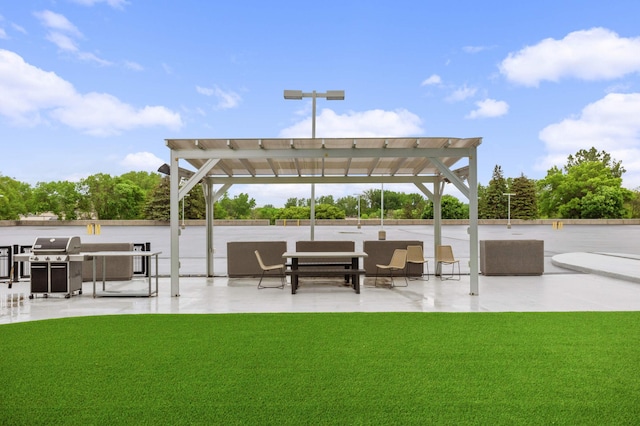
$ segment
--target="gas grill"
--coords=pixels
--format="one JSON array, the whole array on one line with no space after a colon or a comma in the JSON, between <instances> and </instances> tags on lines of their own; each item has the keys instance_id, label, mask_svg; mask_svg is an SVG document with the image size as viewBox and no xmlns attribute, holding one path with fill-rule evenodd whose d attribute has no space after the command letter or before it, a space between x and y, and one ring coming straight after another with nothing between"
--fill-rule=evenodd
<instances>
[{"instance_id":1,"label":"gas grill","mask_svg":"<svg viewBox=\"0 0 640 426\"><path fill-rule=\"evenodd\" d=\"M51 293L64 293L67 299L76 292L82 295L82 262L88 257L80 253L81 242L79 237L37 237L29 255L31 282L31 299L36 294L43 294L45 298Z\"/></svg>"}]
</instances>

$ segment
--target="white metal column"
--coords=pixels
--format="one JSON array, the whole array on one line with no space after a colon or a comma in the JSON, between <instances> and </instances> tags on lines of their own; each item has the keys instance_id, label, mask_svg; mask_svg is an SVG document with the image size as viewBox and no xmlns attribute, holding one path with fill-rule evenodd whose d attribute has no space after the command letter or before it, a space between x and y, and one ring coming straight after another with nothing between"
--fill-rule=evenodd
<instances>
[{"instance_id":1,"label":"white metal column","mask_svg":"<svg viewBox=\"0 0 640 426\"><path fill-rule=\"evenodd\" d=\"M179 224L179 183L180 179L179 172L179 161L177 156L172 149L170 155L170 208L170 229L171 251L170 271L171 281L171 296L180 296L179 283L179 270L180 266L179 253L179 237L180 233Z\"/></svg>"},{"instance_id":2,"label":"white metal column","mask_svg":"<svg viewBox=\"0 0 640 426\"><path fill-rule=\"evenodd\" d=\"M441 211L442 183L438 180L434 182L433 189L433 197L432 202L433 206L434 228L434 248L433 246L434 260L436 261L435 268L437 274L437 260L435 258L437 251L437 247L442 244L442 236Z\"/></svg>"},{"instance_id":3,"label":"white metal column","mask_svg":"<svg viewBox=\"0 0 640 426\"><path fill-rule=\"evenodd\" d=\"M470 250L470 295L479 295L479 252L478 229L478 213L477 170L477 147L470 148L469 161L469 172L468 176L469 192L469 222Z\"/></svg>"}]
</instances>

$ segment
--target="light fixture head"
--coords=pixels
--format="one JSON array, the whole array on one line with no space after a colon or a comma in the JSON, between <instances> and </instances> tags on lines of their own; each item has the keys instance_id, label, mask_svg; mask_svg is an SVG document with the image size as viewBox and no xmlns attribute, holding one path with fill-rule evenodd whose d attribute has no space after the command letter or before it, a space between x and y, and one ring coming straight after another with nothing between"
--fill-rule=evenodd
<instances>
[{"instance_id":1,"label":"light fixture head","mask_svg":"<svg viewBox=\"0 0 640 426\"><path fill-rule=\"evenodd\" d=\"M294 100L299 100L303 98L303 92L300 90L284 90L284 97L285 99Z\"/></svg>"},{"instance_id":2,"label":"light fixture head","mask_svg":"<svg viewBox=\"0 0 640 426\"><path fill-rule=\"evenodd\" d=\"M168 164L165 163L159 167L157 171L161 173L166 175L170 175L171 168L170 167Z\"/></svg>"},{"instance_id":3,"label":"light fixture head","mask_svg":"<svg viewBox=\"0 0 640 426\"><path fill-rule=\"evenodd\" d=\"M344 100L345 98L345 91L343 90L330 90L326 92L326 99L329 100Z\"/></svg>"}]
</instances>

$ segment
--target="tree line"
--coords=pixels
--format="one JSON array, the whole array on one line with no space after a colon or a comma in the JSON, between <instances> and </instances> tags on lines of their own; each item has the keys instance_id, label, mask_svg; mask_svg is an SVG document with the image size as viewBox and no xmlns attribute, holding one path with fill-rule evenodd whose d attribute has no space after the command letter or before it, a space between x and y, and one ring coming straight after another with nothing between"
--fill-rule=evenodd
<instances>
[{"instance_id":1,"label":"tree line","mask_svg":"<svg viewBox=\"0 0 640 426\"><path fill-rule=\"evenodd\" d=\"M622 179L625 169L606 152L590 148L569 156L564 167L551 167L544 178L536 181L523 175L515 178L505 178L501 167L497 164L487 186L478 185L478 217L482 219L505 219L509 214L512 219L563 218L640 218L640 190L632 191L622 187ZM62 220L90 219L109 220L128 220L132 219L169 220L170 186L168 177L151 172L130 172L119 176L99 173L76 182L40 182L33 186L0 175L0 219L16 220L22 217L50 212ZM316 219L342 219L346 217L408 219L433 219L433 203L421 194L384 191L384 213L382 204L381 189L368 189L358 196L351 195L335 199L332 195L321 196L316 199L315 214ZM306 219L310 217L311 200L307 198L289 198L283 207L268 205L257 207L254 199L245 193L230 197L225 193L214 205L214 218L222 219ZM206 208L202 189L196 185L180 204L180 217L187 219L205 219ZM443 195L442 200L442 217L446 219L464 219L469 217L469 205L450 195Z\"/></svg>"}]
</instances>

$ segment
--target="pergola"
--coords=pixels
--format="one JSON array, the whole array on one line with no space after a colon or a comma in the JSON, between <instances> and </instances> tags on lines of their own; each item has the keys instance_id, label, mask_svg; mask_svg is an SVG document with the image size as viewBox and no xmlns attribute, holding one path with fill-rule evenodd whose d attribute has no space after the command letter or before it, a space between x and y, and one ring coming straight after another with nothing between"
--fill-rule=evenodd
<instances>
[{"instance_id":1,"label":"pergola","mask_svg":"<svg viewBox=\"0 0 640 426\"><path fill-rule=\"evenodd\" d=\"M414 137L410 138L340 138L274 139L166 139L170 152L171 296L180 296L179 285L179 203L196 184L201 183L205 193L207 245L206 250L207 275L213 277L213 203L234 184L349 184L412 183L434 203L434 248L441 244L441 197L446 183L452 183L469 200L470 270L470 295L478 295L478 242L477 149L483 138ZM185 160L196 172L180 168L180 160ZM213 185L219 185L216 191Z\"/></svg>"}]
</instances>

